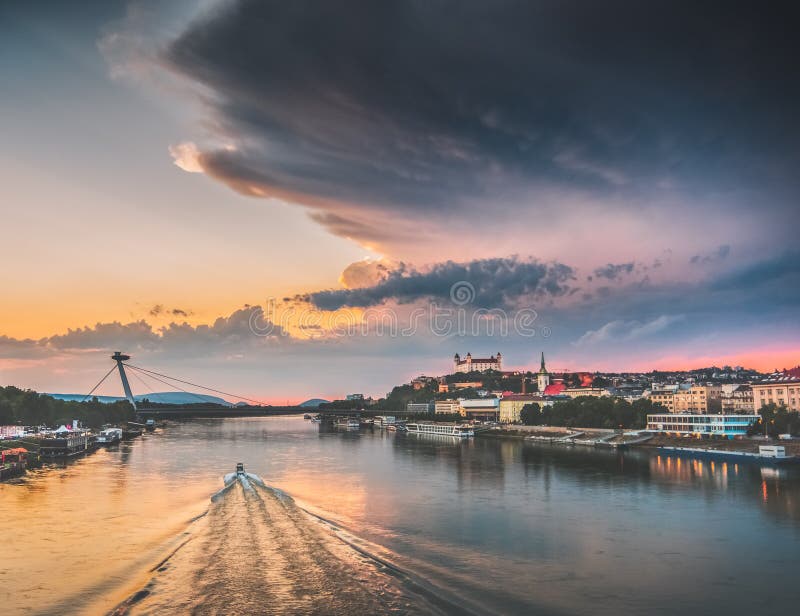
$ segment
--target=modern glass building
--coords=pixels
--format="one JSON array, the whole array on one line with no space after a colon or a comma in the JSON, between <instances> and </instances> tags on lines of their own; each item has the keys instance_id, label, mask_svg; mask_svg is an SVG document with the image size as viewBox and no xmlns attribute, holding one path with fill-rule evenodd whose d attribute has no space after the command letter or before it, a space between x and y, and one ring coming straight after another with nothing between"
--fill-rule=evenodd
<instances>
[{"instance_id":1,"label":"modern glass building","mask_svg":"<svg viewBox=\"0 0 800 616\"><path fill-rule=\"evenodd\" d=\"M750 415L728 415L714 414L710 415L666 413L647 415L647 430L652 431L681 434L704 435L721 435L731 437L739 435L745 435L750 425L759 421L760 416L756 414Z\"/></svg>"}]
</instances>

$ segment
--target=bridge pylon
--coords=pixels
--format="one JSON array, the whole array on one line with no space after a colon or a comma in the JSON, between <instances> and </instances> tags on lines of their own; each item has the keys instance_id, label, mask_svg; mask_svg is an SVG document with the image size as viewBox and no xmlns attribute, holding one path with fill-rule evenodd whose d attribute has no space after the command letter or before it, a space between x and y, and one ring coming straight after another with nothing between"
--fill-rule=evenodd
<instances>
[{"instance_id":1,"label":"bridge pylon","mask_svg":"<svg viewBox=\"0 0 800 616\"><path fill-rule=\"evenodd\" d=\"M132 393L124 367L123 362L129 360L131 356L121 353L120 351L116 351L111 357L112 360L116 361L123 387L124 392L126 397L135 410L139 410L137 408L136 402Z\"/></svg>"}]
</instances>

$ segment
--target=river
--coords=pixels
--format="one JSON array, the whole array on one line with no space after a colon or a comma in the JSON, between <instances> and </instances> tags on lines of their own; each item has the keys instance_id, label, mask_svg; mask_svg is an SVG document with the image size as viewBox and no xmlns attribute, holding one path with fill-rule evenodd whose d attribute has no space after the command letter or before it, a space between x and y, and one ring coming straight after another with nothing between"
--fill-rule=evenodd
<instances>
[{"instance_id":1,"label":"river","mask_svg":"<svg viewBox=\"0 0 800 616\"><path fill-rule=\"evenodd\" d=\"M43 468L0 486L0 605L7 614L184 614L432 614L682 614L690 612L758 615L793 613L800 601L800 474L795 471L676 458L642 450L625 452L551 446L484 437L458 443L447 438L371 431L335 431L293 416L172 422L157 432L58 467ZM267 487L235 485L211 500L239 460L265 481Z\"/></svg>"}]
</instances>

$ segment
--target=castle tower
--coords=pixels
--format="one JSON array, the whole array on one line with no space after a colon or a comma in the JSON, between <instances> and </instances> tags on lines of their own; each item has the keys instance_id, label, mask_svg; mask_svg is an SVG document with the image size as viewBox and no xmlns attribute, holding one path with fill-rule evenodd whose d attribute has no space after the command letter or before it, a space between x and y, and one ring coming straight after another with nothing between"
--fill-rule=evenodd
<instances>
[{"instance_id":1,"label":"castle tower","mask_svg":"<svg viewBox=\"0 0 800 616\"><path fill-rule=\"evenodd\" d=\"M498 372L502 371L502 357L500 352L499 351L496 355L496 360L497 368L496 368Z\"/></svg>"},{"instance_id":2,"label":"castle tower","mask_svg":"<svg viewBox=\"0 0 800 616\"><path fill-rule=\"evenodd\" d=\"M549 374L546 369L544 355L542 351L541 360L541 365L540 370L537 375L537 381L539 392L543 393L546 388L550 383L550 378Z\"/></svg>"},{"instance_id":3,"label":"castle tower","mask_svg":"<svg viewBox=\"0 0 800 616\"><path fill-rule=\"evenodd\" d=\"M454 373L458 372L460 360L460 356L457 352L454 356L454 368L453 373Z\"/></svg>"}]
</instances>

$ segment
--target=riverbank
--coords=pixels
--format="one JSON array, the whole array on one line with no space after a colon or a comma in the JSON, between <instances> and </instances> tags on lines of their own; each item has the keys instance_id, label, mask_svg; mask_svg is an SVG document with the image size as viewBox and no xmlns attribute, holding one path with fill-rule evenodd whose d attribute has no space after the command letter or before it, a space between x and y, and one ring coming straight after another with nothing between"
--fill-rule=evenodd
<instances>
[{"instance_id":1,"label":"riverbank","mask_svg":"<svg viewBox=\"0 0 800 616\"><path fill-rule=\"evenodd\" d=\"M710 454L716 453L751 454L758 455L760 446L775 445L784 447L787 458L800 457L800 439L786 440L755 438L728 439L724 438L688 438L655 433L650 434L644 431L629 430L621 434L617 431L593 428L573 428L549 426L513 426L494 427L485 431L475 433L477 437L507 438L566 445L587 445L617 447L634 447L646 449L658 449L663 448L687 450Z\"/></svg>"}]
</instances>

